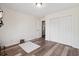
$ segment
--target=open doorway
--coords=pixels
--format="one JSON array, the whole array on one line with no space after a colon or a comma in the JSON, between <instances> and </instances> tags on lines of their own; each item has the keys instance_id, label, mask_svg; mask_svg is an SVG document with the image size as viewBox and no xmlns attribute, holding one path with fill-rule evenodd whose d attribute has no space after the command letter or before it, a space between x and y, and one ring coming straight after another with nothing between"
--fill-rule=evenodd
<instances>
[{"instance_id":1,"label":"open doorway","mask_svg":"<svg viewBox=\"0 0 79 59\"><path fill-rule=\"evenodd\" d=\"M45 38L45 21L42 21L42 38Z\"/></svg>"}]
</instances>

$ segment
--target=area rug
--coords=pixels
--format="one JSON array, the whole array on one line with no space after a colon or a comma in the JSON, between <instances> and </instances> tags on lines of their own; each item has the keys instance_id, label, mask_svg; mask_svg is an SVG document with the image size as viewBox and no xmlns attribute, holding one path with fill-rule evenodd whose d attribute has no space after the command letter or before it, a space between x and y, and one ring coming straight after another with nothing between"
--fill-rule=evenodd
<instances>
[{"instance_id":1,"label":"area rug","mask_svg":"<svg viewBox=\"0 0 79 59\"><path fill-rule=\"evenodd\" d=\"M40 46L34 43L30 42L25 42L27 43L19 44L19 45L25 52L30 53L35 50L39 48Z\"/></svg>"}]
</instances>

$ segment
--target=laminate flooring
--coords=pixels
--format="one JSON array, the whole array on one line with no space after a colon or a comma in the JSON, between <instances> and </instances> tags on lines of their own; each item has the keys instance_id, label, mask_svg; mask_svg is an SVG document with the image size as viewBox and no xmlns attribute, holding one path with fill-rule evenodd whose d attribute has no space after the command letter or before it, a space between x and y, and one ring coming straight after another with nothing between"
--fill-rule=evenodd
<instances>
[{"instance_id":1,"label":"laminate flooring","mask_svg":"<svg viewBox=\"0 0 79 59\"><path fill-rule=\"evenodd\" d=\"M39 38L41 39L32 40L30 41L37 44L41 46L41 47L37 49L30 53L25 52L24 50L17 45L6 49L6 53L9 54L6 56L20 56L18 55L23 56L78 56L79 54L79 49L71 47L71 46L66 45L55 42L45 40L44 38Z\"/></svg>"}]
</instances>

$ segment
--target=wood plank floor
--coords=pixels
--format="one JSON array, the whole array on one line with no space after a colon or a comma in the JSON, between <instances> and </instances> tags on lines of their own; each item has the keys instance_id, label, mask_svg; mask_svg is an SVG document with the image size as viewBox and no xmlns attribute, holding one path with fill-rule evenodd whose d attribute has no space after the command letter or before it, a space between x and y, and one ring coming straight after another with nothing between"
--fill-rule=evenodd
<instances>
[{"instance_id":1,"label":"wood plank floor","mask_svg":"<svg viewBox=\"0 0 79 59\"><path fill-rule=\"evenodd\" d=\"M44 40L43 38L39 38L41 39L33 40L32 42L37 44L41 46L41 47L30 53L27 53L17 45L6 49L6 54L7 52L8 56L13 56L17 55L26 56L79 56L79 49L73 48L73 47L62 44L54 42Z\"/></svg>"}]
</instances>

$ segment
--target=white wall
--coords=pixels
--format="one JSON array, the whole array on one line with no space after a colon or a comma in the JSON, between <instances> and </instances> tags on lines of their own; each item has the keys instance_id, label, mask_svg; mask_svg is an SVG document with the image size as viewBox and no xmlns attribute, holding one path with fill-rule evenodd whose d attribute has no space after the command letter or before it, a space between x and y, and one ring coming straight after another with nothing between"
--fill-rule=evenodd
<instances>
[{"instance_id":1,"label":"white wall","mask_svg":"<svg viewBox=\"0 0 79 59\"><path fill-rule=\"evenodd\" d=\"M67 10L62 11L52 14L45 16L45 18L44 18L46 21L46 40L53 41L68 45L72 46L76 48L79 48L79 7L75 7L77 8L74 8Z\"/></svg>"},{"instance_id":2,"label":"white wall","mask_svg":"<svg viewBox=\"0 0 79 59\"><path fill-rule=\"evenodd\" d=\"M38 18L34 16L24 14L17 11L11 10L12 9L3 8L4 13L3 20L4 24L0 29L0 40L2 44L2 45L6 45L7 46L15 44L19 42L21 38L22 39L24 39L27 40L25 41L30 40L41 37L41 20Z\"/></svg>"}]
</instances>

